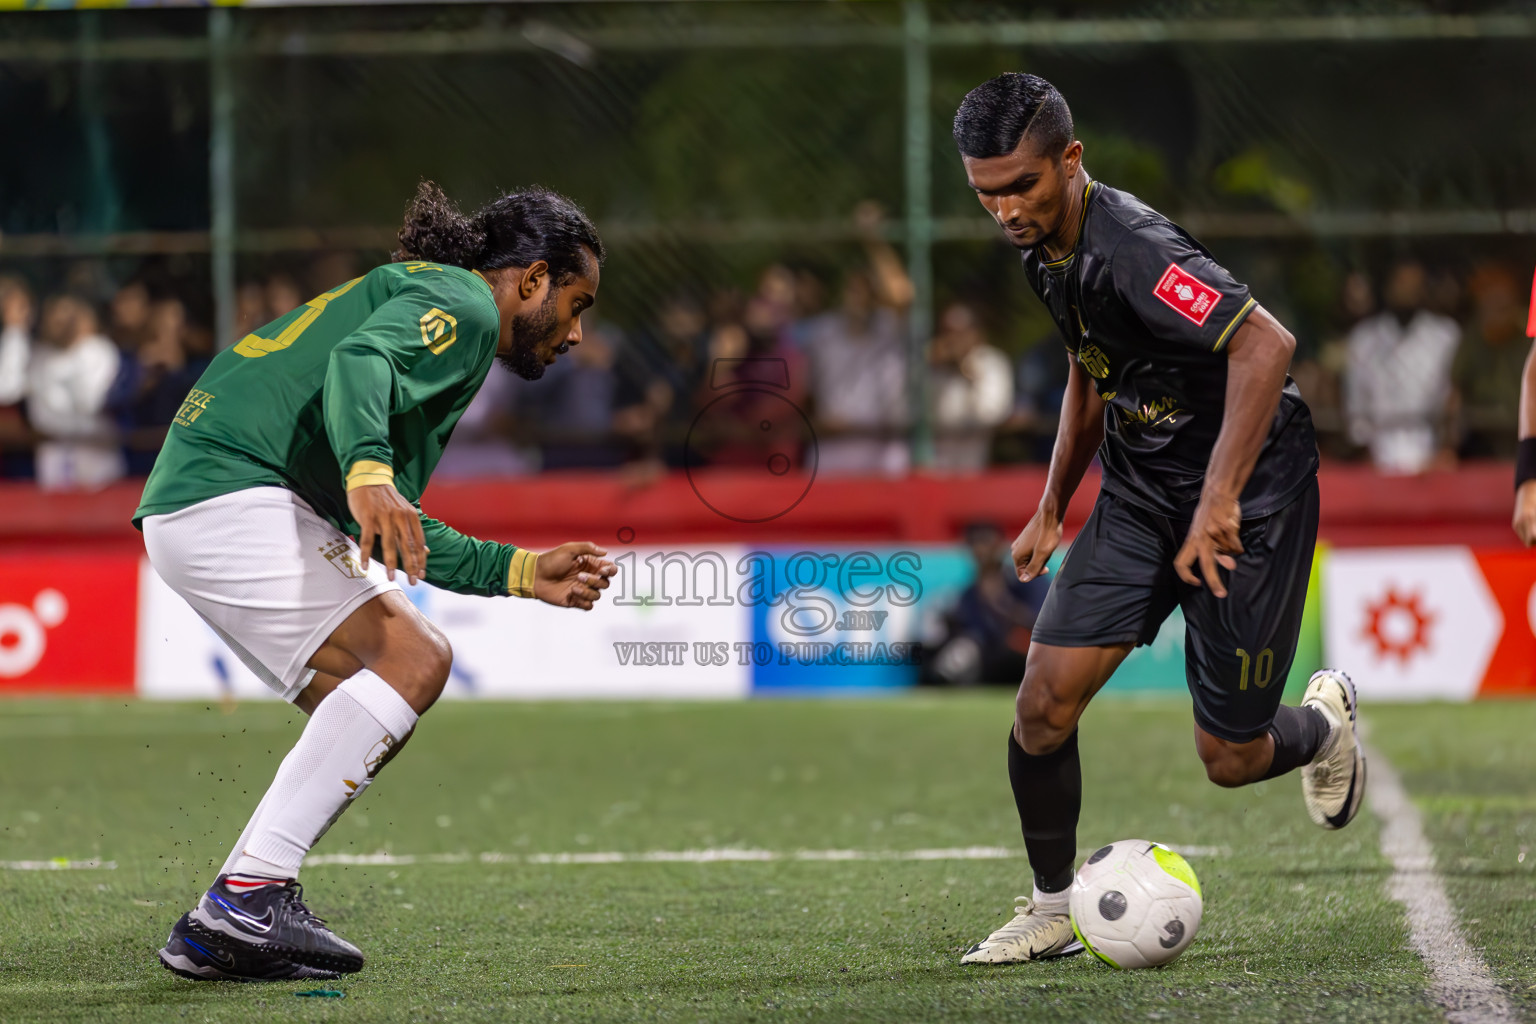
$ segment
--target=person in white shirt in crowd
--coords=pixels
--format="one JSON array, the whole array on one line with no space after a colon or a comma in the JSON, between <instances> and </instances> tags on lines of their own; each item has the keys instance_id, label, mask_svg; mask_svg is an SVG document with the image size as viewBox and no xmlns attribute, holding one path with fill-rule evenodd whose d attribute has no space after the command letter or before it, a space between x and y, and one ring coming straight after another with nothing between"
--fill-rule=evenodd
<instances>
[{"instance_id":1,"label":"person in white shirt in crowd","mask_svg":"<svg viewBox=\"0 0 1536 1024\"><path fill-rule=\"evenodd\" d=\"M0 408L17 405L25 396L27 384L27 371L31 347L30 328L33 315L33 303L31 293L25 283L16 277L0 277Z\"/></svg>"},{"instance_id":2,"label":"person in white shirt in crowd","mask_svg":"<svg viewBox=\"0 0 1536 1024\"><path fill-rule=\"evenodd\" d=\"M71 295L58 295L46 300L28 371L27 400L28 417L34 430L42 436L36 452L36 477L44 490L98 489L124 476L125 463L114 425L104 409L121 361L118 347L99 332L96 314L87 302Z\"/></svg>"},{"instance_id":3,"label":"person in white shirt in crowd","mask_svg":"<svg viewBox=\"0 0 1536 1024\"><path fill-rule=\"evenodd\" d=\"M946 306L939 319L939 330L929 349L934 433L933 469L943 472L979 472L989 464L993 431L1010 416L1014 399L1013 368L1006 354L988 344L976 310L961 301Z\"/></svg>"},{"instance_id":4,"label":"person in white shirt in crowd","mask_svg":"<svg viewBox=\"0 0 1536 1024\"><path fill-rule=\"evenodd\" d=\"M1421 263L1403 260L1393 268L1383 295L1385 310L1358 322L1349 334L1343 399L1351 440L1368 448L1376 468L1388 474L1415 474L1431 469L1447 450L1442 439L1452 388L1452 366L1462 333L1455 320L1426 309L1427 276Z\"/></svg>"},{"instance_id":5,"label":"person in white shirt in crowd","mask_svg":"<svg viewBox=\"0 0 1536 1024\"><path fill-rule=\"evenodd\" d=\"M865 202L854 212L865 241L870 266L851 272L845 280L840 308L809 320L801 337L810 360L817 441L817 472L838 475L903 475L909 467L906 332L906 314L913 298L913 287L896 252L880 235L881 214L878 205Z\"/></svg>"}]
</instances>

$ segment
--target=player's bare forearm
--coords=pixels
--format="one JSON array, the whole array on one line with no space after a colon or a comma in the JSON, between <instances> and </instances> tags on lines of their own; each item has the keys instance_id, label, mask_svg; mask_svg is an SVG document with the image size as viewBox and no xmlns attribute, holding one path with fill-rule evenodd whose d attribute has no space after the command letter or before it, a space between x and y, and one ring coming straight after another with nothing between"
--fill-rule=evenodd
<instances>
[{"instance_id":1,"label":"player's bare forearm","mask_svg":"<svg viewBox=\"0 0 1536 1024\"><path fill-rule=\"evenodd\" d=\"M1518 438L1522 440L1527 438L1536 437L1536 339L1533 339L1531 348L1525 361L1522 376L1518 416Z\"/></svg>"},{"instance_id":2,"label":"player's bare forearm","mask_svg":"<svg viewBox=\"0 0 1536 1024\"><path fill-rule=\"evenodd\" d=\"M1039 506L1060 519L1104 439L1104 403L1092 387L1091 378L1076 360L1069 356L1069 377L1064 393L1058 431L1053 449L1046 487Z\"/></svg>"},{"instance_id":3,"label":"player's bare forearm","mask_svg":"<svg viewBox=\"0 0 1536 1024\"><path fill-rule=\"evenodd\" d=\"M1222 425L1208 465L1204 486L1186 538L1173 562L1177 575L1193 586L1208 586L1216 597L1228 596L1218 568L1235 569L1235 556L1242 553L1240 497L1270 431L1295 346L1294 338L1263 307L1256 307L1237 332L1228 347L1228 376Z\"/></svg>"},{"instance_id":4,"label":"player's bare forearm","mask_svg":"<svg viewBox=\"0 0 1536 1024\"><path fill-rule=\"evenodd\" d=\"M880 300L893 308L904 309L910 307L914 296L914 286L899 255L881 232L884 219L884 212L876 201L860 202L854 212L855 222L864 236L865 248L873 275L873 282Z\"/></svg>"},{"instance_id":5,"label":"player's bare forearm","mask_svg":"<svg viewBox=\"0 0 1536 1024\"><path fill-rule=\"evenodd\" d=\"M1512 526L1522 543L1529 548L1536 542L1536 479L1522 479L1529 471L1526 467L1528 440L1536 437L1536 340L1533 340L1532 347L1526 358L1522 376L1518 418L1518 438L1521 443L1521 457L1517 465L1517 485L1515 509ZM1536 317L1536 299L1533 299L1533 317Z\"/></svg>"},{"instance_id":6,"label":"player's bare forearm","mask_svg":"<svg viewBox=\"0 0 1536 1024\"><path fill-rule=\"evenodd\" d=\"M1295 347L1294 337L1262 307L1256 307L1228 345L1228 376L1222 425L1210 459L1201 499L1237 501L1249 478L1269 434Z\"/></svg>"},{"instance_id":7,"label":"player's bare forearm","mask_svg":"<svg viewBox=\"0 0 1536 1024\"><path fill-rule=\"evenodd\" d=\"M1047 572L1047 562L1060 542L1064 511L1103 440L1103 422L1104 404L1093 388L1089 377L1074 358L1071 365L1046 487L1038 509L1013 543L1011 552L1019 580L1027 581Z\"/></svg>"}]
</instances>

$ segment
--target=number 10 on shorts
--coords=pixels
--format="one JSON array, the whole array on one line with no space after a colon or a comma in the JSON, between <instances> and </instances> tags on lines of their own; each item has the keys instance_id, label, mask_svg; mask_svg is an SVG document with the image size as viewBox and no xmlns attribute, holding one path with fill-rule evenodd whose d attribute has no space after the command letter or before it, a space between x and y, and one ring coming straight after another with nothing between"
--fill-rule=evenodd
<instances>
[{"instance_id":1,"label":"number 10 on shorts","mask_svg":"<svg viewBox=\"0 0 1536 1024\"><path fill-rule=\"evenodd\" d=\"M1251 657L1247 651L1238 648L1235 652L1241 661L1239 690L1244 691L1248 688L1251 672L1254 685L1260 689L1264 689L1270 683L1273 670L1273 654L1272 649L1267 648L1260 651L1256 659Z\"/></svg>"}]
</instances>

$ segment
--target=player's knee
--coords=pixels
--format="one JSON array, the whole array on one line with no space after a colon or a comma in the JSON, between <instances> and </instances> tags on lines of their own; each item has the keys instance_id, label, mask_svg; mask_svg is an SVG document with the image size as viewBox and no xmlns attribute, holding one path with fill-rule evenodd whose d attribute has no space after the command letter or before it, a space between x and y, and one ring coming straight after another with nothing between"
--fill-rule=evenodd
<instances>
[{"instance_id":1,"label":"player's knee","mask_svg":"<svg viewBox=\"0 0 1536 1024\"><path fill-rule=\"evenodd\" d=\"M431 639L430 650L424 659L423 669L425 688L430 690L433 702L441 694L446 685L452 670L453 656L451 645L446 636L432 624L428 623L429 633Z\"/></svg>"},{"instance_id":2,"label":"player's knee","mask_svg":"<svg viewBox=\"0 0 1536 1024\"><path fill-rule=\"evenodd\" d=\"M1015 734L1025 752L1033 756L1039 756L1051 753L1060 747L1071 734L1076 725L1077 714L1075 707L1056 699L1046 687L1030 686L1027 678L1017 697Z\"/></svg>"},{"instance_id":3,"label":"player's knee","mask_svg":"<svg viewBox=\"0 0 1536 1024\"><path fill-rule=\"evenodd\" d=\"M412 654L405 664L396 668L388 677L390 681L419 715L432 706L444 690L452 668L452 649L445 635L431 623L423 619L421 635L412 646Z\"/></svg>"}]
</instances>

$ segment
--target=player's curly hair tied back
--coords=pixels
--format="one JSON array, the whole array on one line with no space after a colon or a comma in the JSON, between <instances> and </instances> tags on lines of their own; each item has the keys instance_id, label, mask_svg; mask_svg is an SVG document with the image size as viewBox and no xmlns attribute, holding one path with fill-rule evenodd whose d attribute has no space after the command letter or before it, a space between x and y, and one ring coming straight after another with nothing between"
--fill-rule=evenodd
<instances>
[{"instance_id":1,"label":"player's curly hair tied back","mask_svg":"<svg viewBox=\"0 0 1536 1024\"><path fill-rule=\"evenodd\" d=\"M434 181L422 181L408 206L399 236L400 247L393 255L394 261L420 260L482 270L529 266L540 260L547 262L554 281L561 286L587 270L592 256L601 264L606 251L591 221L575 202L552 190L539 186L501 195L472 215L465 215Z\"/></svg>"}]
</instances>

